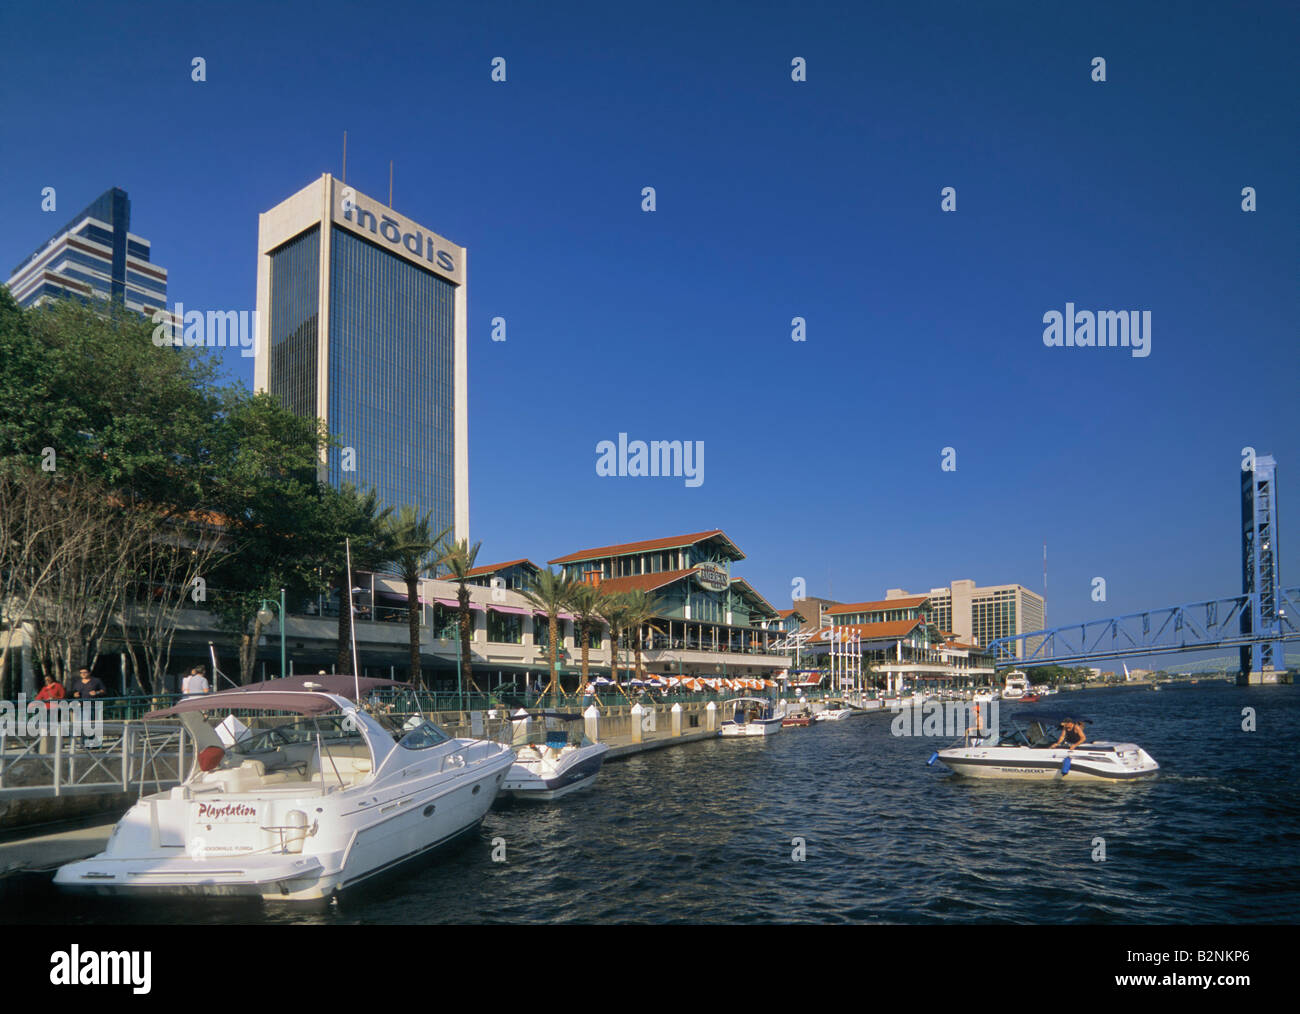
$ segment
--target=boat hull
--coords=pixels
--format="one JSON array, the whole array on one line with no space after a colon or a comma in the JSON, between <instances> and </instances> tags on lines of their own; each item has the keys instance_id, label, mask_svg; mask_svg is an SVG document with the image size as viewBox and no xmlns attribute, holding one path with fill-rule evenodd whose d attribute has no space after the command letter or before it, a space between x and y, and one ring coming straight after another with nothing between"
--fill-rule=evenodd
<instances>
[{"instance_id":1,"label":"boat hull","mask_svg":"<svg viewBox=\"0 0 1300 1014\"><path fill-rule=\"evenodd\" d=\"M768 736L773 735L781 731L783 718L773 718L764 720L751 720L741 724L730 722L723 722L719 734L724 737L759 736Z\"/></svg>"},{"instance_id":2,"label":"boat hull","mask_svg":"<svg viewBox=\"0 0 1300 1014\"><path fill-rule=\"evenodd\" d=\"M413 779L414 784L359 793L270 798L269 794L213 795L197 800L180 788L142 800L119 823L104 854L59 868L54 885L67 892L123 897L167 897L260 898L266 901L321 902L453 842L477 828L494 802L514 757L505 750L464 767L456 775ZM276 817L290 809L322 814L297 855L273 847L255 847ZM194 809L200 807L247 809L253 817L240 826L194 823Z\"/></svg>"},{"instance_id":3,"label":"boat hull","mask_svg":"<svg viewBox=\"0 0 1300 1014\"><path fill-rule=\"evenodd\" d=\"M1159 769L1158 763L1136 744L1114 744L1090 751L1085 747L1074 750L992 747L955 748L938 751L936 758L958 775L972 778L1029 781L1070 781L1127 782L1140 780L1155 775ZM1064 770L1066 759L1070 761L1068 771Z\"/></svg>"},{"instance_id":4,"label":"boat hull","mask_svg":"<svg viewBox=\"0 0 1300 1014\"><path fill-rule=\"evenodd\" d=\"M539 801L550 801L591 787L596 781L609 748L606 744L596 744L577 751L569 762L556 766L538 762L527 763L515 761L502 785L502 795L517 799Z\"/></svg>"}]
</instances>

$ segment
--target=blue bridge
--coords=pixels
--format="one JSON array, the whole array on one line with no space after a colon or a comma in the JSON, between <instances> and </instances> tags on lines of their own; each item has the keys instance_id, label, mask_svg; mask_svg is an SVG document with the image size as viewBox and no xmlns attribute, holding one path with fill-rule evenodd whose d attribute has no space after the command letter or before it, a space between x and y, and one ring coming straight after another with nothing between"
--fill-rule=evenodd
<instances>
[{"instance_id":1,"label":"blue bridge","mask_svg":"<svg viewBox=\"0 0 1300 1014\"><path fill-rule=\"evenodd\" d=\"M1240 658L1240 682L1272 682L1286 672L1284 643L1300 639L1300 587L1282 588L1278 563L1276 465L1272 456L1257 456L1253 448L1245 447L1240 469L1242 594L1229 597L1168 607L993 639L989 644L997 668L1054 664L1063 665L1140 656L1236 648Z\"/></svg>"},{"instance_id":2,"label":"blue bridge","mask_svg":"<svg viewBox=\"0 0 1300 1014\"><path fill-rule=\"evenodd\" d=\"M1236 596L1145 611L1113 618L1078 623L994 640L989 644L998 668L1054 664L1066 665L1139 656L1210 650L1249 648L1300 640L1300 586L1280 590L1276 614L1266 626L1251 623L1259 608L1260 594ZM1273 662L1278 671L1286 668L1279 657ZM1243 618L1252 631L1242 634Z\"/></svg>"}]
</instances>

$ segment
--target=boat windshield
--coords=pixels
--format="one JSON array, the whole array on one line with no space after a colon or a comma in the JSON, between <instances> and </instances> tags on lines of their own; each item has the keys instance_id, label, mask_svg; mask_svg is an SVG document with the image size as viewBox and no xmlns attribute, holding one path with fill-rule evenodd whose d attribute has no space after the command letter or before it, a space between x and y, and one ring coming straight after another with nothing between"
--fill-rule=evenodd
<instances>
[{"instance_id":1,"label":"boat windshield","mask_svg":"<svg viewBox=\"0 0 1300 1014\"><path fill-rule=\"evenodd\" d=\"M400 738L396 737L399 746L409 750L420 750L427 749L448 741L450 737L435 724L427 719L419 716L413 716L403 726Z\"/></svg>"},{"instance_id":2,"label":"boat windshield","mask_svg":"<svg viewBox=\"0 0 1300 1014\"><path fill-rule=\"evenodd\" d=\"M1024 729L1017 727L1002 735L996 746L1040 748L1050 747L1056 738L1038 719L1028 722Z\"/></svg>"}]
</instances>

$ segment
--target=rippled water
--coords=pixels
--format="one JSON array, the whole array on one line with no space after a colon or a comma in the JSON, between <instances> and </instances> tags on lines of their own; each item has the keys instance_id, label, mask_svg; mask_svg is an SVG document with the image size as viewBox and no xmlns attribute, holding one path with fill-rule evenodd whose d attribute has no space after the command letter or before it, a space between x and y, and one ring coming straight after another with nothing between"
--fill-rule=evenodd
<instances>
[{"instance_id":1,"label":"rippled water","mask_svg":"<svg viewBox=\"0 0 1300 1014\"><path fill-rule=\"evenodd\" d=\"M785 730L771 739L712 740L607 763L594 789L550 804L498 804L477 839L324 912L311 914L237 907L219 912L228 921L359 923L506 922L784 923L1075 922L1291 922L1300 900L1300 761L1293 732L1300 726L1300 695L1294 687L1244 688L1215 683L1162 691L1129 689L1060 695L1044 705L1004 706L1004 711L1067 710L1092 720L1089 735L1138 742L1162 764L1158 777L1137 784L1007 783L963 779L925 763L938 741L890 736L888 714ZM117 922L189 922L195 905L128 905L59 898L40 906L42 922ZM1242 732L1242 707L1254 707L1258 732ZM505 839L507 862L493 863L491 840ZM806 841L806 860L792 861L794 838ZM1105 841L1105 861L1093 861L1097 837Z\"/></svg>"}]
</instances>

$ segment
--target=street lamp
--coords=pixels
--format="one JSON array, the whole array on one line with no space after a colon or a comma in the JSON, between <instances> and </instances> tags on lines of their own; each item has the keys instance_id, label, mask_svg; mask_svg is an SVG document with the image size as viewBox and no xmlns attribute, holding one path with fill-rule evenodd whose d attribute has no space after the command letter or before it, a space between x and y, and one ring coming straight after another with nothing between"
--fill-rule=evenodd
<instances>
[{"instance_id":1,"label":"street lamp","mask_svg":"<svg viewBox=\"0 0 1300 1014\"><path fill-rule=\"evenodd\" d=\"M281 660L280 674L281 678L287 677L285 631L285 589L281 588L280 593L280 599L278 604L281 650ZM262 599L257 617L263 626L268 625L275 616L270 610L277 604L272 600Z\"/></svg>"}]
</instances>

